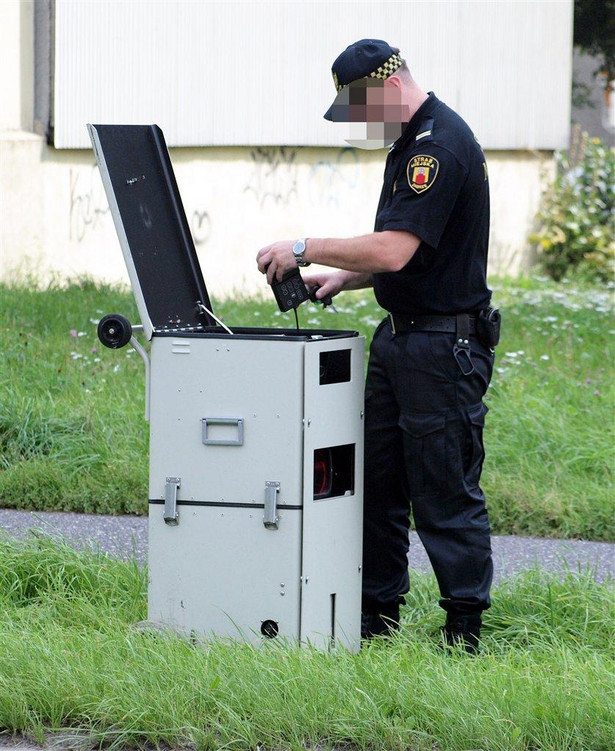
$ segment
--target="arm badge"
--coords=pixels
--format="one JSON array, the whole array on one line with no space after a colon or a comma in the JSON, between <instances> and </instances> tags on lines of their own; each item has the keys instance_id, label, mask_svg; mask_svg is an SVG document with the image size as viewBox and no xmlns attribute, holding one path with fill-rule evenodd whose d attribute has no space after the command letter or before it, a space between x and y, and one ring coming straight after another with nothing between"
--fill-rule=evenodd
<instances>
[{"instance_id":1,"label":"arm badge","mask_svg":"<svg viewBox=\"0 0 615 751\"><path fill-rule=\"evenodd\" d=\"M428 155L418 155L411 158L408 163L406 172L407 176L407 180L410 188L419 194L429 189L435 181L439 170L439 163L436 158Z\"/></svg>"}]
</instances>

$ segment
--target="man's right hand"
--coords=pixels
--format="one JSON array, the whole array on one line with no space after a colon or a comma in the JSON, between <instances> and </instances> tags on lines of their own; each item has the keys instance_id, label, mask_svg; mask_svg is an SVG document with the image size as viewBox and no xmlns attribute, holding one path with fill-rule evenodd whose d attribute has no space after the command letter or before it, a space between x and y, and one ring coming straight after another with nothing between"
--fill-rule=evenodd
<instances>
[{"instance_id":1,"label":"man's right hand","mask_svg":"<svg viewBox=\"0 0 615 751\"><path fill-rule=\"evenodd\" d=\"M343 272L325 272L307 275L303 275L303 280L310 291L316 287L316 297L320 300L328 295L333 297L341 292L344 288Z\"/></svg>"},{"instance_id":2,"label":"man's right hand","mask_svg":"<svg viewBox=\"0 0 615 751\"><path fill-rule=\"evenodd\" d=\"M333 272L325 272L312 274L303 276L304 282L310 290L317 286L316 296L319 300L328 295L333 297L343 291L360 289L372 286L371 274L340 270Z\"/></svg>"}]
</instances>

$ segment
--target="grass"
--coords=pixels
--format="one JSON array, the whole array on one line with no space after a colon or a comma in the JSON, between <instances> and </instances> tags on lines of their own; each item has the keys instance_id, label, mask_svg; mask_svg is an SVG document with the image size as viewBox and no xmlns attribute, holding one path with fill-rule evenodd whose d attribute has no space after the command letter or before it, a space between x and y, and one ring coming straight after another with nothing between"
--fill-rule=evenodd
<instances>
[{"instance_id":1,"label":"grass","mask_svg":"<svg viewBox=\"0 0 615 751\"><path fill-rule=\"evenodd\" d=\"M441 653L436 635L442 615L435 603L435 579L414 573L401 633L390 641L376 640L356 655L298 650L291 645L269 643L260 648L220 641L195 644L168 634L140 632L132 626L146 615L146 573L134 563L121 562L92 551L75 551L62 542L34 536L26 540L0 539L0 728L41 741L49 731L71 728L83 732L92 743L121 748L146 744L212 750L336 748L405 751L612 751L615 722L615 600L613 582L596 583L590 572L569 573L563 580L533 570L502 584L496 591L492 610L487 614L483 649L479 658Z\"/></svg>"},{"instance_id":2,"label":"grass","mask_svg":"<svg viewBox=\"0 0 615 751\"><path fill-rule=\"evenodd\" d=\"M493 302L502 309L504 320L502 340L497 352L496 370L487 399L490 410L485 438L488 455L483 476L494 532L615 541L615 527L612 511L615 433L614 320L612 290L536 279L496 281ZM131 292L83 281L66 287L54 285L42 291L32 286L0 286L0 384L0 504L6 507L116 513L146 513L148 433L143 417L144 383L142 362L130 347L114 352L98 344L95 323L106 312L120 312L139 322ZM349 293L338 299L338 313L308 305L300 310L302 327L356 329L368 338L383 314L369 293ZM215 310L232 326L293 327L294 318L278 313L273 298L246 299L240 296L215 303Z\"/></svg>"},{"instance_id":3,"label":"grass","mask_svg":"<svg viewBox=\"0 0 615 751\"><path fill-rule=\"evenodd\" d=\"M120 309L129 313L134 322L137 318L130 293L114 288L84 282L65 288L55 285L44 291L26 287L0 288L0 346L3 356L0 362L0 381L3 391L0 407L0 500L5 507L65 510L107 513L142 513L146 510L147 486L147 426L143 419L144 405L142 363L130 347L114 357L97 342L96 323L105 311Z\"/></svg>"}]
</instances>

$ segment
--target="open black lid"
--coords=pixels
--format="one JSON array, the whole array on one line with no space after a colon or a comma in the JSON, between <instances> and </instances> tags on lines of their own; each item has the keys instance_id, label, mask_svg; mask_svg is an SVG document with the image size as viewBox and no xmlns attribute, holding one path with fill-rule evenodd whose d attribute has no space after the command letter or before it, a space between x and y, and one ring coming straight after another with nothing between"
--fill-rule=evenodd
<instances>
[{"instance_id":1,"label":"open black lid","mask_svg":"<svg viewBox=\"0 0 615 751\"><path fill-rule=\"evenodd\" d=\"M162 131L157 125L87 125L122 249L146 336L150 339L154 332L193 331L216 325L215 321L203 308L212 309Z\"/></svg>"}]
</instances>

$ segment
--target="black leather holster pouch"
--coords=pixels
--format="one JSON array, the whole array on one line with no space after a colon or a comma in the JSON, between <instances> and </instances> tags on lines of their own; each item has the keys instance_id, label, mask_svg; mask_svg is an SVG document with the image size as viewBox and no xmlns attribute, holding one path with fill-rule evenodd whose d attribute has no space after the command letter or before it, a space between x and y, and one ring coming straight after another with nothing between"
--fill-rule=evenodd
<instances>
[{"instance_id":1,"label":"black leather holster pouch","mask_svg":"<svg viewBox=\"0 0 615 751\"><path fill-rule=\"evenodd\" d=\"M480 311L479 315L476 321L476 330L479 341L486 347L492 349L496 347L500 339L501 317L499 309L489 307Z\"/></svg>"}]
</instances>

